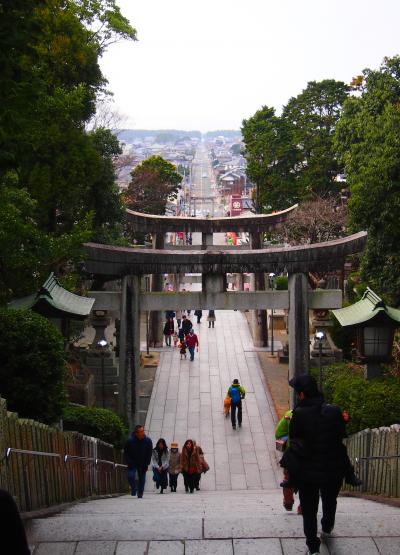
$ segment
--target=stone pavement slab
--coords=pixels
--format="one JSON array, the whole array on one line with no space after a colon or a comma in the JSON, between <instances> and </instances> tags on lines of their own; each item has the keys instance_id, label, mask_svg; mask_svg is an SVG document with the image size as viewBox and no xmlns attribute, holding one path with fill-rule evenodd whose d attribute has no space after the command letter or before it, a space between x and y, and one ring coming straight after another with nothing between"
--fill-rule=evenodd
<instances>
[{"instance_id":1,"label":"stone pavement slab","mask_svg":"<svg viewBox=\"0 0 400 555\"><path fill-rule=\"evenodd\" d=\"M76 548L76 542L63 543L55 542L46 542L39 545L34 551L34 555L74 555Z\"/></svg>"},{"instance_id":2,"label":"stone pavement slab","mask_svg":"<svg viewBox=\"0 0 400 555\"><path fill-rule=\"evenodd\" d=\"M147 547L147 542L127 542L121 541L123 542L118 542L116 551L115 555L147 555L148 545Z\"/></svg>"},{"instance_id":3,"label":"stone pavement slab","mask_svg":"<svg viewBox=\"0 0 400 555\"><path fill-rule=\"evenodd\" d=\"M46 519L37 519L32 522L29 528L29 535L33 544L38 540L47 542L52 541L90 541L101 540L105 541L116 538L121 541L136 540L162 540L193 539L202 538L202 522L200 518L185 517L179 524L179 530L176 525L176 517L165 516L161 518L151 513L144 517L128 518L119 515L109 516L88 515L85 519L80 516L54 517Z\"/></svg>"},{"instance_id":4,"label":"stone pavement slab","mask_svg":"<svg viewBox=\"0 0 400 555\"><path fill-rule=\"evenodd\" d=\"M276 538L285 537L303 537L302 524L302 519L293 513L293 518L287 517L283 519L281 515L267 516L260 516L254 513L254 516L230 517L228 513L223 516L210 518L205 518L204 525L204 537L212 539L232 537L235 538L254 538L271 537Z\"/></svg>"},{"instance_id":5,"label":"stone pavement slab","mask_svg":"<svg viewBox=\"0 0 400 555\"><path fill-rule=\"evenodd\" d=\"M233 540L234 555L282 555L282 551L281 546L279 539L271 538L265 539L249 539Z\"/></svg>"},{"instance_id":6,"label":"stone pavement slab","mask_svg":"<svg viewBox=\"0 0 400 555\"><path fill-rule=\"evenodd\" d=\"M372 538L359 538L342 538L334 539L330 540L327 544L329 551L330 555L380 555L375 543Z\"/></svg>"},{"instance_id":7,"label":"stone pavement slab","mask_svg":"<svg viewBox=\"0 0 400 555\"><path fill-rule=\"evenodd\" d=\"M374 538L375 543L378 548L380 555L400 555L400 537L384 537L382 538Z\"/></svg>"},{"instance_id":8,"label":"stone pavement slab","mask_svg":"<svg viewBox=\"0 0 400 555\"><path fill-rule=\"evenodd\" d=\"M309 552L306 548L304 539L298 539L285 538L281 539L282 551L283 555L304 555ZM320 550L320 555L330 555L325 545L321 545ZM369 555L367 554L361 554L364 555Z\"/></svg>"},{"instance_id":9,"label":"stone pavement slab","mask_svg":"<svg viewBox=\"0 0 400 555\"><path fill-rule=\"evenodd\" d=\"M180 541L164 541L166 542L158 541L152 541L150 543L147 555L184 555L185 547L184 542Z\"/></svg>"},{"instance_id":10,"label":"stone pavement slab","mask_svg":"<svg viewBox=\"0 0 400 555\"><path fill-rule=\"evenodd\" d=\"M77 546L75 553L75 555L90 555L94 554L99 555L114 555L116 548L117 543L113 541L80 541Z\"/></svg>"},{"instance_id":11,"label":"stone pavement slab","mask_svg":"<svg viewBox=\"0 0 400 555\"><path fill-rule=\"evenodd\" d=\"M187 541L185 544L185 555L233 555L233 549L232 540L222 540L210 541L204 540L202 541Z\"/></svg>"},{"instance_id":12,"label":"stone pavement slab","mask_svg":"<svg viewBox=\"0 0 400 555\"><path fill-rule=\"evenodd\" d=\"M199 337L200 348L193 362L180 359L179 350L166 346L161 353L146 422L146 430L155 443L159 437L164 437L169 444L173 439L181 445L190 437L202 445L207 460L214 463L209 474L202 478L202 489L209 491L216 490L258 489L276 487L280 476L274 451L274 411L268 392L266 392L261 368L254 350L245 351L252 343L246 317L240 311L216 311L216 328L208 328L206 321L196 325L193 317L195 331ZM233 378L238 378L246 390L246 398L243 403L243 427L233 432L230 419L223 416L223 400ZM146 488L151 491L151 481ZM269 471L267 481L265 473Z\"/></svg>"}]
</instances>

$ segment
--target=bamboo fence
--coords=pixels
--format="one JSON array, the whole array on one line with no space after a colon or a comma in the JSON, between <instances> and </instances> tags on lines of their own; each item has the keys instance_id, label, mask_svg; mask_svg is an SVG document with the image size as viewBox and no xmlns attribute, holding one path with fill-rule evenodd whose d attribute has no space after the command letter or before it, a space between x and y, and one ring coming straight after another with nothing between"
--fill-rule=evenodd
<instances>
[{"instance_id":1,"label":"bamboo fence","mask_svg":"<svg viewBox=\"0 0 400 555\"><path fill-rule=\"evenodd\" d=\"M358 488L353 488L346 485L344 489L350 490L354 489L373 494L377 494L389 497L400 497L400 424L395 424L389 427L384 427L373 429L367 429L359 432L351 436L345 440L349 456L355 467L356 472L363 481L363 485Z\"/></svg>"},{"instance_id":2,"label":"bamboo fence","mask_svg":"<svg viewBox=\"0 0 400 555\"><path fill-rule=\"evenodd\" d=\"M14 497L21 511L26 512L97 495L103 495L128 492L128 486L122 452L111 445L98 439L83 435L77 432L64 432L33 420L20 418L16 413L7 412L6 401L0 397L0 487L9 491Z\"/></svg>"}]
</instances>

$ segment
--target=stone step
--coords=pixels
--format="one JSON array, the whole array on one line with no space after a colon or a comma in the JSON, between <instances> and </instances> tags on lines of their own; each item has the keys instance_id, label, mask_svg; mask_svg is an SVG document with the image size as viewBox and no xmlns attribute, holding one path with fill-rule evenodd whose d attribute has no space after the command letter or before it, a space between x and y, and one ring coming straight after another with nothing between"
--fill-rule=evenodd
<instances>
[{"instance_id":1,"label":"stone step","mask_svg":"<svg viewBox=\"0 0 400 555\"><path fill-rule=\"evenodd\" d=\"M93 357L86 359L86 366L90 368L91 367L96 367L101 368L101 360L102 359ZM104 366L105 368L112 367L117 367L117 366L112 358L105 358L104 361Z\"/></svg>"},{"instance_id":2,"label":"stone step","mask_svg":"<svg viewBox=\"0 0 400 555\"><path fill-rule=\"evenodd\" d=\"M104 377L104 383L107 384L119 384L119 378L117 375L109 374L105 374ZM103 380L101 375L94 375L94 381L95 385L101 385L101 384Z\"/></svg>"},{"instance_id":3,"label":"stone step","mask_svg":"<svg viewBox=\"0 0 400 555\"><path fill-rule=\"evenodd\" d=\"M60 542L79 541L187 540L241 538L303 538L302 518L294 512L287 512L283 510L281 493L277 491L247 492L208 492L165 494L161 497L159 493L146 492L143 499L127 496L78 504L59 515L45 519L34 519L29 525L29 535L32 543L56 541ZM337 520L335 531L336 536L352 538L367 537L388 537L400 526L400 509L354 498L340 498L338 503Z\"/></svg>"}]
</instances>

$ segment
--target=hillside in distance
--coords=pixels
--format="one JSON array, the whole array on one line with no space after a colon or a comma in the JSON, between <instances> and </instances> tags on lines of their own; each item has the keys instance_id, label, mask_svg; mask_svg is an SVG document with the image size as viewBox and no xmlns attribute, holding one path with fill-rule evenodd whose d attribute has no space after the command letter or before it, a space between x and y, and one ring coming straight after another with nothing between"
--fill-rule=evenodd
<instances>
[{"instance_id":1,"label":"hillside in distance","mask_svg":"<svg viewBox=\"0 0 400 555\"><path fill-rule=\"evenodd\" d=\"M228 138L236 137L241 135L240 130L219 130L209 131L203 134L200 131L196 130L186 131L188 130L164 129L155 130L145 129L124 129L118 133L119 140L131 143L138 139L153 138L153 141L157 143L166 143L175 142L178 140L188 138L194 138L201 139L203 135L208 139L212 139L216 137L221 136Z\"/></svg>"},{"instance_id":2,"label":"hillside in distance","mask_svg":"<svg viewBox=\"0 0 400 555\"><path fill-rule=\"evenodd\" d=\"M138 139L143 139L152 137L155 142L161 143L174 142L180 139L187 138L196 138L201 139L202 135L200 131L194 130L193 131L169 129L152 130L140 129L125 129L118 133L119 139L128 143Z\"/></svg>"}]
</instances>

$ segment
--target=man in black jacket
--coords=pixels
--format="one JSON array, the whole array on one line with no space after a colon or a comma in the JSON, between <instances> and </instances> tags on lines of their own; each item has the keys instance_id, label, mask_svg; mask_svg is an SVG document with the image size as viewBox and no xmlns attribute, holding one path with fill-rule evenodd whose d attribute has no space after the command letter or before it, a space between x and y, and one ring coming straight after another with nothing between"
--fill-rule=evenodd
<instances>
[{"instance_id":1,"label":"man in black jacket","mask_svg":"<svg viewBox=\"0 0 400 555\"><path fill-rule=\"evenodd\" d=\"M345 425L340 408L336 406L326 404L322 395L318 390L315 379L308 375L301 375L290 380L289 384L298 393L298 403L294 410L289 429L289 437L291 442L297 440L302 447L301 460L301 468L297 484L302 511L304 532L310 555L319 553L321 541L317 535L317 514L320 495L322 502L322 537L331 533L335 523L337 499L346 470L347 454L342 441L346 434Z\"/></svg>"},{"instance_id":2,"label":"man in black jacket","mask_svg":"<svg viewBox=\"0 0 400 555\"><path fill-rule=\"evenodd\" d=\"M142 425L137 425L134 430L131 436L126 443L124 450L125 459L128 466L128 479L131 489L131 495L134 496L137 492L138 498L142 498L144 490L147 470L151 460L153 446L150 438L145 435L144 428ZM137 487L136 484L136 473L137 475Z\"/></svg>"},{"instance_id":3,"label":"man in black jacket","mask_svg":"<svg viewBox=\"0 0 400 555\"><path fill-rule=\"evenodd\" d=\"M181 328L184 334L184 336L188 335L193 326L191 321L185 315L182 316L182 321Z\"/></svg>"}]
</instances>

